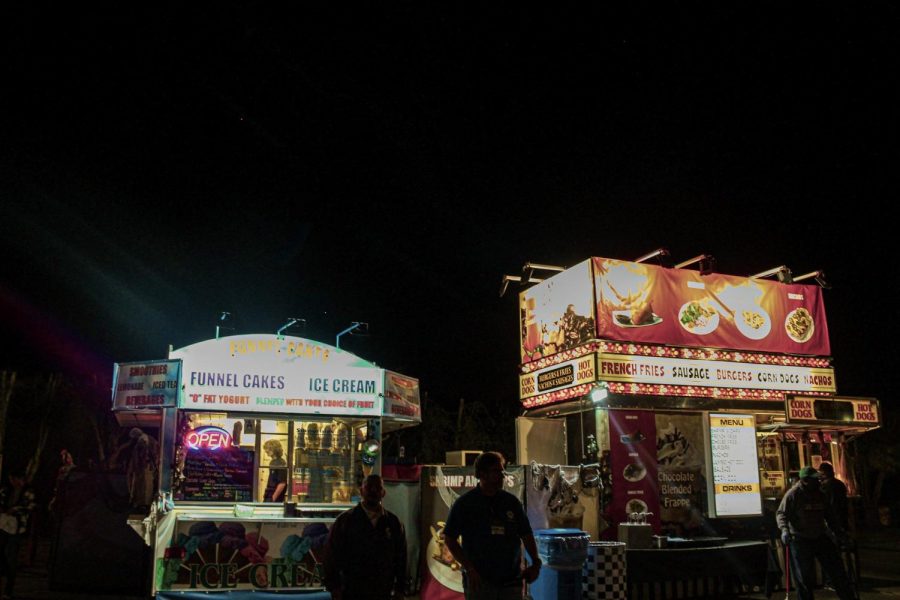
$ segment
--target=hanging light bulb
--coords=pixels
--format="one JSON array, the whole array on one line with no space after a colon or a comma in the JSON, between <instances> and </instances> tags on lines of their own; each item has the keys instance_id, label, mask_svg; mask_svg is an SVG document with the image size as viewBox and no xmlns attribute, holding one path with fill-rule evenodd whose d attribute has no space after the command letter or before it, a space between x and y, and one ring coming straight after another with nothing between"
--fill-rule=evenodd
<instances>
[{"instance_id":1,"label":"hanging light bulb","mask_svg":"<svg viewBox=\"0 0 900 600\"><path fill-rule=\"evenodd\" d=\"M589 393L589 396L593 404L600 404L608 398L609 392L608 388L604 382L599 382L594 385Z\"/></svg>"}]
</instances>

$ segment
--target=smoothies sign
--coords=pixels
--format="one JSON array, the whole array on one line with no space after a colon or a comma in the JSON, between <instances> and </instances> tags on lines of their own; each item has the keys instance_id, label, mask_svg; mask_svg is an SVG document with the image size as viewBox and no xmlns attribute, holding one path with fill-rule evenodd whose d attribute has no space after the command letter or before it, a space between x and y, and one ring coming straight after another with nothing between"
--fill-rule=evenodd
<instances>
[{"instance_id":1,"label":"smoothies sign","mask_svg":"<svg viewBox=\"0 0 900 600\"><path fill-rule=\"evenodd\" d=\"M818 356L831 355L821 288L815 285L784 284L774 281L718 274L701 275L694 270L665 268L653 265L593 257L520 293L521 357L523 364L573 348L593 338L627 342Z\"/></svg>"},{"instance_id":2,"label":"smoothies sign","mask_svg":"<svg viewBox=\"0 0 900 600\"><path fill-rule=\"evenodd\" d=\"M113 410L152 408L176 405L181 364L177 359L167 361L148 361L137 363L118 363L114 365L113 386Z\"/></svg>"},{"instance_id":3,"label":"smoothies sign","mask_svg":"<svg viewBox=\"0 0 900 600\"><path fill-rule=\"evenodd\" d=\"M251 334L204 341L172 352L171 358L182 359L182 388L179 401L179 407L195 410L262 412L365 416L381 416L384 387L384 371L373 364L345 351L307 339L263 334Z\"/></svg>"},{"instance_id":4,"label":"smoothies sign","mask_svg":"<svg viewBox=\"0 0 900 600\"><path fill-rule=\"evenodd\" d=\"M715 517L761 515L760 483L756 449L755 420L752 415L724 414L709 414L710 445L713 473L713 488L715 503Z\"/></svg>"}]
</instances>

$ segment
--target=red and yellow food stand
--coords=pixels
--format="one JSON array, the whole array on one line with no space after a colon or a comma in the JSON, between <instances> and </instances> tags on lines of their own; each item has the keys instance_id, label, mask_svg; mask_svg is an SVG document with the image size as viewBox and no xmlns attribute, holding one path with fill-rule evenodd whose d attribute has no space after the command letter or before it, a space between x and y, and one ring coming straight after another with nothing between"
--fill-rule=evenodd
<instances>
[{"instance_id":1,"label":"red and yellow food stand","mask_svg":"<svg viewBox=\"0 0 900 600\"><path fill-rule=\"evenodd\" d=\"M565 464L600 462L603 479L599 525L592 535L615 540L618 526L635 513L647 513L653 532L688 547L692 540L721 541L758 535L756 531L742 531L742 517L762 517L771 511L801 467L831 461L839 478L855 491L854 476L845 452L850 438L880 425L879 405L876 399L839 396L821 287L594 257L567 269L520 292L520 395L527 427L545 432L532 443L519 431L519 463L560 461L559 446L566 446ZM557 427L557 438L545 434Z\"/></svg>"}]
</instances>

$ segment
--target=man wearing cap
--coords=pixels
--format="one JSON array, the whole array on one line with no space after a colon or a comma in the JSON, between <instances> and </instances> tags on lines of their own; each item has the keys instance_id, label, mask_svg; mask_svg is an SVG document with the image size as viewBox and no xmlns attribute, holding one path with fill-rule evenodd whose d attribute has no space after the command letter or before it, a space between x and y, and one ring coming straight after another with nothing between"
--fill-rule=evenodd
<instances>
[{"instance_id":1,"label":"man wearing cap","mask_svg":"<svg viewBox=\"0 0 900 600\"><path fill-rule=\"evenodd\" d=\"M817 470L809 465L800 469L800 479L784 496L776 513L777 524L781 530L781 540L789 550L791 569L796 581L800 600L813 600L812 588L815 583L815 568L814 559L818 559L823 571L829 574L840 600L853 600L854 596L836 548L828 534L829 527L840 540L846 535L833 508L821 490Z\"/></svg>"}]
</instances>

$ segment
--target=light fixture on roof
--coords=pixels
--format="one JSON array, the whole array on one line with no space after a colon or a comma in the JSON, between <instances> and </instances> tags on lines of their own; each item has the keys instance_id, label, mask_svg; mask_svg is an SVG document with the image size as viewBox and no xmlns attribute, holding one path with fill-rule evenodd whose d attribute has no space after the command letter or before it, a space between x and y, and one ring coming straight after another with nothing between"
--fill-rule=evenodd
<instances>
[{"instance_id":1,"label":"light fixture on roof","mask_svg":"<svg viewBox=\"0 0 900 600\"><path fill-rule=\"evenodd\" d=\"M793 278L794 283L812 278L824 289L831 289L831 285L826 282L825 278L825 274L823 270L818 270L803 274Z\"/></svg>"},{"instance_id":2,"label":"light fixture on roof","mask_svg":"<svg viewBox=\"0 0 900 600\"><path fill-rule=\"evenodd\" d=\"M215 339L219 339L221 331L225 330L230 331L234 331L234 318L231 312L225 311L220 311L219 318L218 316L215 332Z\"/></svg>"},{"instance_id":3,"label":"light fixture on roof","mask_svg":"<svg viewBox=\"0 0 900 600\"><path fill-rule=\"evenodd\" d=\"M283 332L288 329L295 325L300 324L303 329L306 325L306 320L301 318L289 317L287 322L277 330L276 334L279 338L283 338Z\"/></svg>"},{"instance_id":4,"label":"light fixture on roof","mask_svg":"<svg viewBox=\"0 0 900 600\"><path fill-rule=\"evenodd\" d=\"M641 263L656 257L661 257L670 255L668 249L661 247L634 260L634 262Z\"/></svg>"},{"instance_id":5,"label":"light fixture on roof","mask_svg":"<svg viewBox=\"0 0 900 600\"><path fill-rule=\"evenodd\" d=\"M369 331L369 324L365 322L352 322L351 326L347 327L336 335L336 340L335 344L336 348L340 349L340 337L346 334L361 336L368 335Z\"/></svg>"},{"instance_id":6,"label":"light fixture on roof","mask_svg":"<svg viewBox=\"0 0 900 600\"><path fill-rule=\"evenodd\" d=\"M756 274L750 276L750 278L755 279L776 276L778 281L782 283L792 283L793 279L792 278L790 269L786 265L782 265Z\"/></svg>"},{"instance_id":7,"label":"light fixture on roof","mask_svg":"<svg viewBox=\"0 0 900 600\"><path fill-rule=\"evenodd\" d=\"M674 265L674 269L680 269L695 264L699 263L698 268L701 275L705 275L713 272L715 268L715 258L709 254L702 254Z\"/></svg>"},{"instance_id":8,"label":"light fixture on roof","mask_svg":"<svg viewBox=\"0 0 900 600\"><path fill-rule=\"evenodd\" d=\"M560 272L565 271L566 267L562 266L551 265L528 262L522 267L522 279L527 282L530 281L535 270L542 271Z\"/></svg>"},{"instance_id":9,"label":"light fixture on roof","mask_svg":"<svg viewBox=\"0 0 900 600\"><path fill-rule=\"evenodd\" d=\"M504 296L508 288L509 282L517 282L523 285L542 282L544 279L534 277L534 271L539 270L545 271L560 272L565 271L566 267L562 266L535 263L527 262L522 269L522 276L510 275L504 275L501 281L500 297Z\"/></svg>"}]
</instances>

